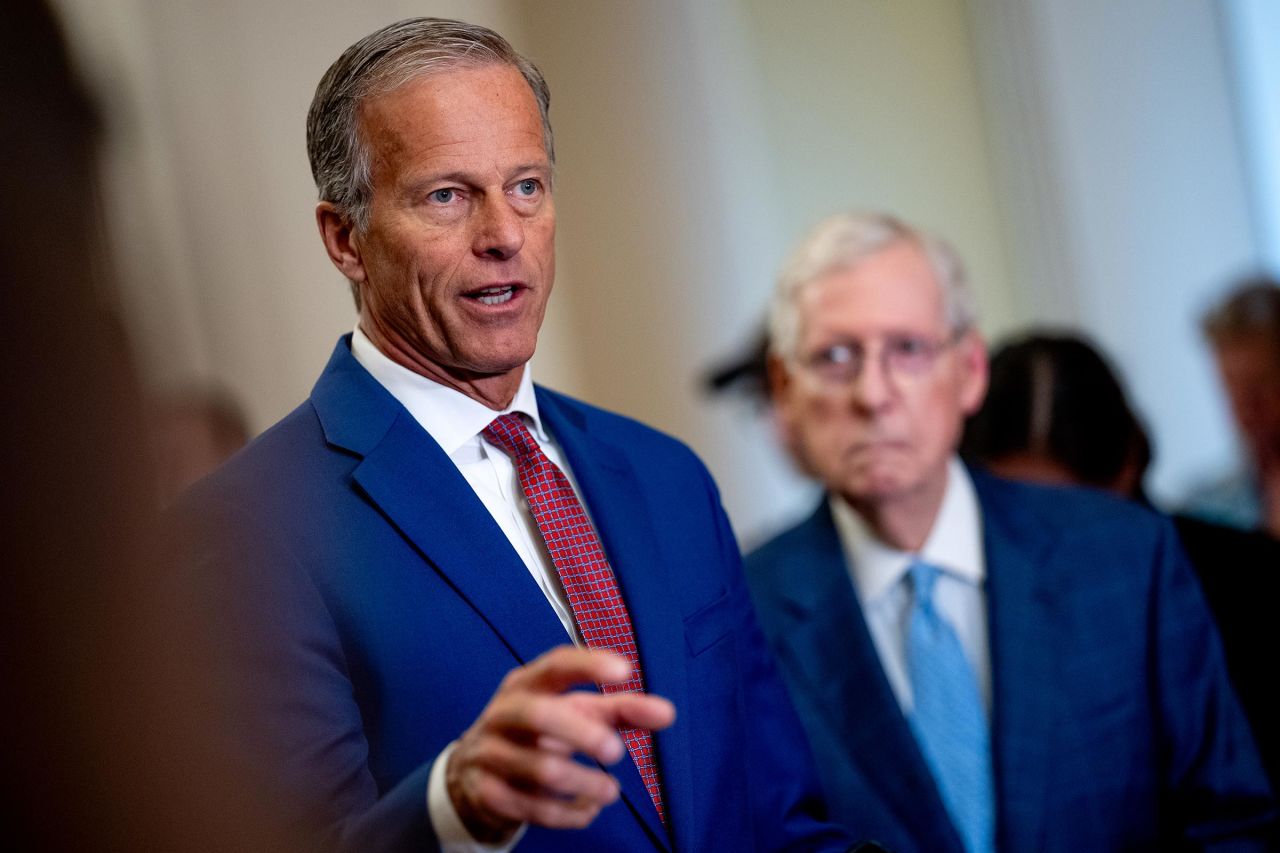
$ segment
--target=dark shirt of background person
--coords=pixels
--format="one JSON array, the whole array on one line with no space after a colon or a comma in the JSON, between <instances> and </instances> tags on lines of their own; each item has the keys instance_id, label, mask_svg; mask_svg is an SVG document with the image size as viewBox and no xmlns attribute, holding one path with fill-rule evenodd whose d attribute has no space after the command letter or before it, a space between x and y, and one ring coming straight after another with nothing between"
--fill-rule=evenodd
<instances>
[{"instance_id":1,"label":"dark shirt of background person","mask_svg":"<svg viewBox=\"0 0 1280 853\"><path fill-rule=\"evenodd\" d=\"M1103 355L1084 338L1070 333L1033 332L999 347L991 360L989 393L983 406L967 423L960 453L1006 477L1040 482L1095 486L1147 503L1142 483L1153 455L1149 439L1117 376ZM1280 701L1273 689L1275 637L1271 613L1280 596L1280 543L1259 532L1246 532L1184 516L1173 519L1218 624L1234 686L1252 726L1261 756L1275 788L1280 781Z\"/></svg>"}]
</instances>

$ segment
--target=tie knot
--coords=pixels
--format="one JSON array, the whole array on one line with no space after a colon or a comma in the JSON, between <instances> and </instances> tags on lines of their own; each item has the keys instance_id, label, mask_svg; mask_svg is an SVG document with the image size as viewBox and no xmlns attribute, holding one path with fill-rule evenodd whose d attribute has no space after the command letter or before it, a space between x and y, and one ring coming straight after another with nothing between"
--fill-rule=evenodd
<instances>
[{"instance_id":1,"label":"tie knot","mask_svg":"<svg viewBox=\"0 0 1280 853\"><path fill-rule=\"evenodd\" d=\"M931 602L933 589L941 571L934 566L916 559L911 565L909 569L917 602L921 604Z\"/></svg>"},{"instance_id":2,"label":"tie knot","mask_svg":"<svg viewBox=\"0 0 1280 853\"><path fill-rule=\"evenodd\" d=\"M536 453L539 449L537 443L519 415L515 413L508 413L495 418L483 431L483 436L514 460Z\"/></svg>"}]
</instances>

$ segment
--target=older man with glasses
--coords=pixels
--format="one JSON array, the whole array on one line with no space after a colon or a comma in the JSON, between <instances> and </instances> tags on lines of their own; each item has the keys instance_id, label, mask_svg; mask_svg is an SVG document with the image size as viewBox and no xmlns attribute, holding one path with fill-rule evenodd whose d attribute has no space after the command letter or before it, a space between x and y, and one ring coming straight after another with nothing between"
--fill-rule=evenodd
<instances>
[{"instance_id":1,"label":"older man with glasses","mask_svg":"<svg viewBox=\"0 0 1280 853\"><path fill-rule=\"evenodd\" d=\"M887 216L844 214L822 222L799 246L781 274L770 320L770 387L785 437L799 465L825 485L828 494L812 516L748 556L748 572L758 608L819 762L835 817L900 851L1269 849L1274 806L1246 724L1224 673L1219 639L1169 524L1141 508L1099 494L1013 484L968 468L955 456L964 419L978 408L986 391L987 357L961 264L947 244Z\"/></svg>"}]
</instances>

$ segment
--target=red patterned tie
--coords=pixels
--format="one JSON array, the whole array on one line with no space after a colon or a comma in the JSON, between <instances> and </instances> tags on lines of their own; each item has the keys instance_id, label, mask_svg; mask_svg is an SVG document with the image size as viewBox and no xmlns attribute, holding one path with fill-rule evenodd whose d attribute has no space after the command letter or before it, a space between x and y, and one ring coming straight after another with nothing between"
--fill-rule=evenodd
<instances>
[{"instance_id":1,"label":"red patterned tie","mask_svg":"<svg viewBox=\"0 0 1280 853\"><path fill-rule=\"evenodd\" d=\"M587 647L606 649L625 656L632 665L632 676L626 681L600 685L604 693L643 692L643 679L631 622L616 581L600 543L566 476L547 458L517 414L505 414L495 419L484 431L485 438L513 459L523 491L568 598L579 631ZM620 730L661 819L666 822L653 751L652 734L647 730L628 728Z\"/></svg>"}]
</instances>

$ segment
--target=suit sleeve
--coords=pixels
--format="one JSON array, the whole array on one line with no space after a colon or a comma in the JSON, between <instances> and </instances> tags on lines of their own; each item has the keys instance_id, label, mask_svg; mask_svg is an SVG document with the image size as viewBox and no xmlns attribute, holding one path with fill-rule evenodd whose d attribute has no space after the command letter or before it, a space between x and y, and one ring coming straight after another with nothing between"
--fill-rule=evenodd
<instances>
[{"instance_id":1,"label":"suit sleeve","mask_svg":"<svg viewBox=\"0 0 1280 853\"><path fill-rule=\"evenodd\" d=\"M1219 637L1197 583L1171 525L1164 523L1160 535L1150 611L1158 703L1163 724L1160 740L1166 778L1166 801L1162 805L1166 833L1178 836L1166 840L1170 847L1210 851L1271 850L1277 845L1275 805L1250 732L1227 675Z\"/></svg>"},{"instance_id":2,"label":"suit sleeve","mask_svg":"<svg viewBox=\"0 0 1280 853\"><path fill-rule=\"evenodd\" d=\"M852 841L844 831L827 822L826 810L809 747L761 629L745 583L741 555L714 483L705 472L712 501L718 540L741 638L740 679L746 713L747 780L755 838L761 850L845 851L852 849Z\"/></svg>"},{"instance_id":3,"label":"suit sleeve","mask_svg":"<svg viewBox=\"0 0 1280 853\"><path fill-rule=\"evenodd\" d=\"M210 703L224 713L227 748L238 752L247 786L276 823L310 840L309 849L341 851L439 850L427 814L426 791L432 763L426 763L388 790L379 792L367 764L369 749L338 631L319 591L293 554L245 513L205 509L178 518L177 558L186 576L191 612L200 622L206 642L195 653L194 665L209 668Z\"/></svg>"}]
</instances>

